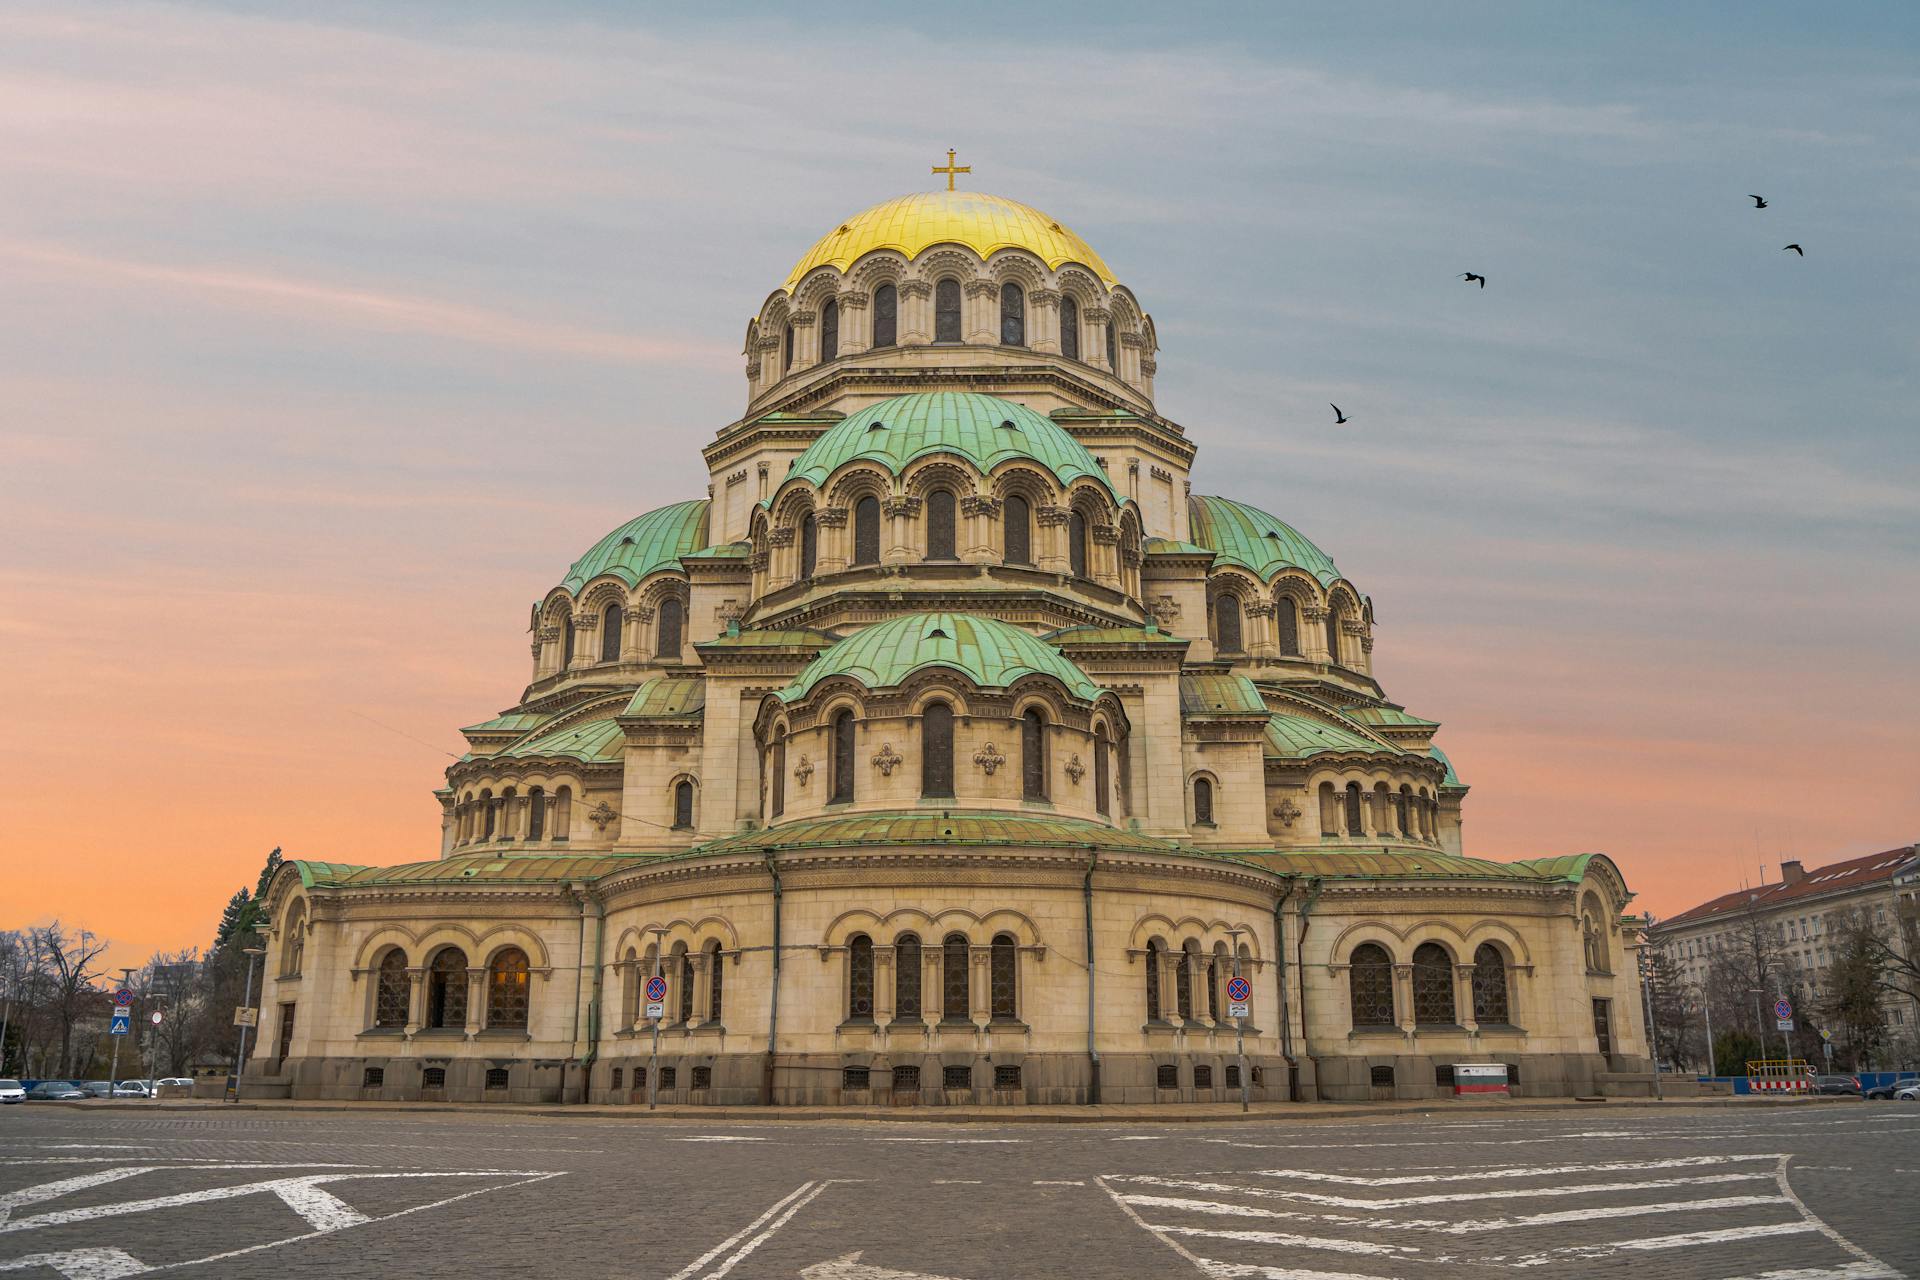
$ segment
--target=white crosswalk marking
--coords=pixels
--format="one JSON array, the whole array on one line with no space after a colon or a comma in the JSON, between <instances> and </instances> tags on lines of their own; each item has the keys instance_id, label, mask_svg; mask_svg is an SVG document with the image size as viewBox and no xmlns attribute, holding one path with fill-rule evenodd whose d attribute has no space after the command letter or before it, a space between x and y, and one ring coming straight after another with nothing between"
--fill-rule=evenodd
<instances>
[{"instance_id":1,"label":"white crosswalk marking","mask_svg":"<svg viewBox=\"0 0 1920 1280\"><path fill-rule=\"evenodd\" d=\"M51 1270L68 1280L114 1280L143 1273L153 1269L122 1250L115 1248L91 1248L68 1251L34 1254L0 1263L0 1272L15 1271Z\"/></svg>"}]
</instances>

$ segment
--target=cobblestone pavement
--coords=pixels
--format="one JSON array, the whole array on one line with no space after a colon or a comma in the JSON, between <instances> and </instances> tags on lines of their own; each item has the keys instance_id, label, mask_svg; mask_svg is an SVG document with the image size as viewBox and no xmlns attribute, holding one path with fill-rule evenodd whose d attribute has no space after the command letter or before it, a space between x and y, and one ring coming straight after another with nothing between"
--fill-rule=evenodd
<instances>
[{"instance_id":1,"label":"cobblestone pavement","mask_svg":"<svg viewBox=\"0 0 1920 1280\"><path fill-rule=\"evenodd\" d=\"M1290 1280L1486 1276L1848 1280L1920 1274L1920 1108L1886 1104L1807 1106L1783 1103L1705 1110L1403 1115L1383 1119L1111 1126L724 1123L450 1112L160 1112L24 1105L0 1112L0 1278L99 1280L150 1273L230 1277L622 1276L651 1280L916 1280L1129 1280L1200 1276Z\"/></svg>"}]
</instances>

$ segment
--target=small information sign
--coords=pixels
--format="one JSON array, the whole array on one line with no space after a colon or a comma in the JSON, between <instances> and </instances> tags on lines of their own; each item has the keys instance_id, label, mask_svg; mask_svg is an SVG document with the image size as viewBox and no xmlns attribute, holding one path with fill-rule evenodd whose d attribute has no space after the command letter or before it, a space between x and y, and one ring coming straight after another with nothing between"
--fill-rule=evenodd
<instances>
[{"instance_id":1,"label":"small information sign","mask_svg":"<svg viewBox=\"0 0 1920 1280\"><path fill-rule=\"evenodd\" d=\"M238 1027L257 1027L258 1010L256 1007L248 1007L242 1006L235 1009L233 1024Z\"/></svg>"},{"instance_id":2,"label":"small information sign","mask_svg":"<svg viewBox=\"0 0 1920 1280\"><path fill-rule=\"evenodd\" d=\"M1795 1023L1793 1019L1789 1017L1777 1018L1777 1030L1782 1031L1791 1031L1795 1029Z\"/></svg>"},{"instance_id":3,"label":"small information sign","mask_svg":"<svg viewBox=\"0 0 1920 1280\"><path fill-rule=\"evenodd\" d=\"M130 1033L130 1011L124 1008L117 1008L113 1011L110 1026L110 1034L116 1036L124 1036Z\"/></svg>"},{"instance_id":4,"label":"small information sign","mask_svg":"<svg viewBox=\"0 0 1920 1280\"><path fill-rule=\"evenodd\" d=\"M1249 1017L1250 1005L1243 1001L1230 1001L1228 1011L1230 1018L1243 1019Z\"/></svg>"},{"instance_id":5,"label":"small information sign","mask_svg":"<svg viewBox=\"0 0 1920 1280\"><path fill-rule=\"evenodd\" d=\"M662 1019L664 1015L664 1005L659 1002L649 1002L646 1007L646 1018L655 1021Z\"/></svg>"}]
</instances>

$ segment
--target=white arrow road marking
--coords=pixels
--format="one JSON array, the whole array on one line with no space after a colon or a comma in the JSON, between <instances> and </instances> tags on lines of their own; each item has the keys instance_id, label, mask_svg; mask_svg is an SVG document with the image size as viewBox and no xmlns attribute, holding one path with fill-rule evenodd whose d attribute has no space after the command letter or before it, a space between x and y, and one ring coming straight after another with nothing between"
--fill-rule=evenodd
<instances>
[{"instance_id":1,"label":"white arrow road marking","mask_svg":"<svg viewBox=\"0 0 1920 1280\"><path fill-rule=\"evenodd\" d=\"M0 1195L0 1232L13 1229L7 1225L15 1209L141 1174L182 1168L209 1171L284 1169L286 1165L253 1163L215 1163L183 1165L136 1165L101 1171L20 1189ZM339 1168L363 1168L355 1165L319 1165L305 1167L326 1169Z\"/></svg>"},{"instance_id":2,"label":"white arrow road marking","mask_svg":"<svg viewBox=\"0 0 1920 1280\"><path fill-rule=\"evenodd\" d=\"M1248 1277L1257 1280L1392 1280L1387 1278L1352 1273L1225 1263L1203 1258L1143 1219L1125 1200L1106 1185L1107 1178L1096 1178L1095 1182L1110 1195L1124 1214L1138 1226L1152 1234L1176 1254L1191 1264L1204 1275L1221 1280L1230 1277Z\"/></svg>"},{"instance_id":3,"label":"white arrow road marking","mask_svg":"<svg viewBox=\"0 0 1920 1280\"><path fill-rule=\"evenodd\" d=\"M834 1259L818 1263L800 1270L800 1280L953 1280L953 1278L884 1268L859 1263L863 1251L855 1251Z\"/></svg>"},{"instance_id":4,"label":"white arrow road marking","mask_svg":"<svg viewBox=\"0 0 1920 1280\"><path fill-rule=\"evenodd\" d=\"M114 1280L151 1271L148 1266L118 1248L90 1248L63 1252L36 1254L0 1262L0 1272L46 1268L55 1271L67 1280Z\"/></svg>"}]
</instances>

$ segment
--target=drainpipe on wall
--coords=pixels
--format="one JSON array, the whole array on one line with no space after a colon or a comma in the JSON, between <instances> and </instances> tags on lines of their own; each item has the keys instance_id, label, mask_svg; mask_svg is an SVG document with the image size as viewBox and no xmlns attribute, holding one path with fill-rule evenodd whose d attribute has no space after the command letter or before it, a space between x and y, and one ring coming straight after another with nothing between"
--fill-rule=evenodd
<instances>
[{"instance_id":1,"label":"drainpipe on wall","mask_svg":"<svg viewBox=\"0 0 1920 1280\"><path fill-rule=\"evenodd\" d=\"M1306 894L1302 899L1298 912L1299 925L1296 937L1296 962L1295 967L1302 1032L1301 1051L1303 1057L1312 1058L1308 1001L1306 993L1304 957L1304 941L1309 925L1309 917L1321 893L1323 881L1318 877L1311 877L1308 881ZM1315 1100L1319 1100L1319 1082L1316 1070Z\"/></svg>"},{"instance_id":2,"label":"drainpipe on wall","mask_svg":"<svg viewBox=\"0 0 1920 1280\"><path fill-rule=\"evenodd\" d=\"M1275 902L1273 910L1274 952L1276 959L1275 985L1277 991L1282 1054L1289 1073L1289 1101L1297 1101L1297 1061L1293 1055L1288 990L1288 977L1285 953L1284 926L1284 909L1295 888L1295 880L1290 876L1284 879L1284 891Z\"/></svg>"},{"instance_id":3,"label":"drainpipe on wall","mask_svg":"<svg viewBox=\"0 0 1920 1280\"><path fill-rule=\"evenodd\" d=\"M777 1023L781 962L782 887L772 848L762 849L766 867L772 882L772 973L769 997L767 1044L760 1101L764 1107L773 1105L774 1068L777 1039Z\"/></svg>"},{"instance_id":4,"label":"drainpipe on wall","mask_svg":"<svg viewBox=\"0 0 1920 1280\"><path fill-rule=\"evenodd\" d=\"M605 920L605 905L596 898L589 899L595 920L594 962L591 993L587 1011L588 1039L587 1052L582 1062L582 1106L589 1101L592 1068L597 1060L602 1023L601 1013L603 994L603 959Z\"/></svg>"},{"instance_id":5,"label":"drainpipe on wall","mask_svg":"<svg viewBox=\"0 0 1920 1280\"><path fill-rule=\"evenodd\" d=\"M1099 1105L1101 1098L1101 1063L1096 1043L1095 1021L1096 1011L1096 956L1094 947L1093 878L1098 856L1098 847L1089 845L1089 859L1083 883L1083 892L1087 981L1087 1052L1090 1068L1088 1105Z\"/></svg>"}]
</instances>

